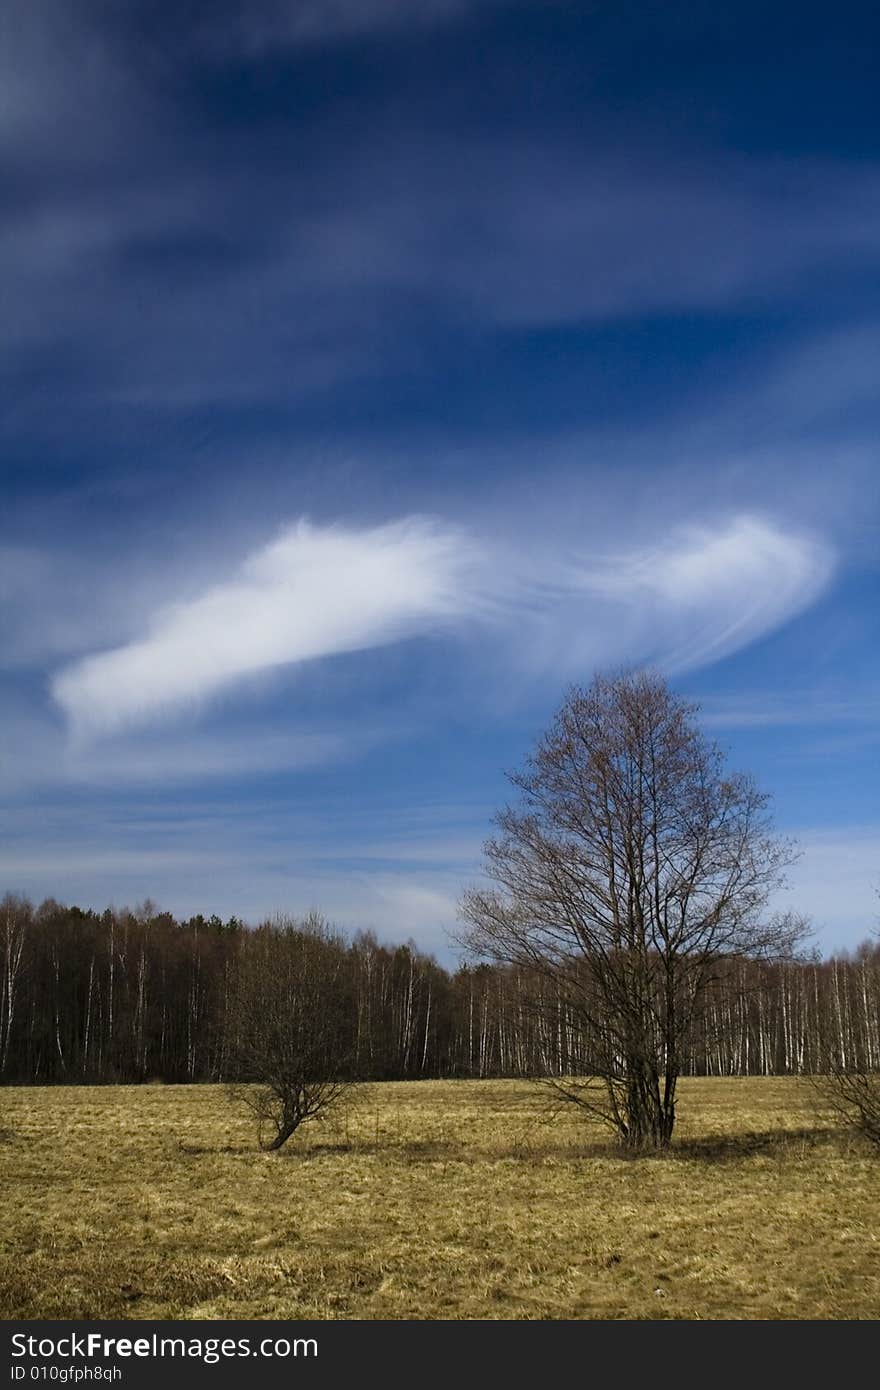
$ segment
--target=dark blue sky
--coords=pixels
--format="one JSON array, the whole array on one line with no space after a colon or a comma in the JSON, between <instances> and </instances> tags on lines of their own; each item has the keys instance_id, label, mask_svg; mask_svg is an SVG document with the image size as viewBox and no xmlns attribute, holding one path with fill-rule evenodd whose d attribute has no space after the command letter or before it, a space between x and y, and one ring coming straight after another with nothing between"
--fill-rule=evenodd
<instances>
[{"instance_id":1,"label":"dark blue sky","mask_svg":"<svg viewBox=\"0 0 880 1390\"><path fill-rule=\"evenodd\" d=\"M782 905L812 915L823 947L854 945L875 925L880 874L878 588L880 364L880 27L871 6L515 3L504 0L254 0L247 5L10 1L0 20L0 470L0 883L13 890L100 906L152 897L171 910L246 915L319 907L340 922L440 951L507 783L571 682L620 665L653 663L700 705L707 729L773 795L778 823L804 850Z\"/></svg>"}]
</instances>

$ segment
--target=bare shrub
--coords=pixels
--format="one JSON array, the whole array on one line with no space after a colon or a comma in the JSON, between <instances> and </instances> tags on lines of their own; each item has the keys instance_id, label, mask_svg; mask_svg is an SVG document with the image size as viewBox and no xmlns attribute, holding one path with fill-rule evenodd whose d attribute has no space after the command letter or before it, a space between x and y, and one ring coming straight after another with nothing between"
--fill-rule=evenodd
<instances>
[{"instance_id":1,"label":"bare shrub","mask_svg":"<svg viewBox=\"0 0 880 1390\"><path fill-rule=\"evenodd\" d=\"M315 913L301 923L288 920L265 925L243 939L231 1005L231 1059L234 1081L228 1089L231 1096L245 1105L256 1118L261 1148L279 1150L303 1123L325 1113L354 1082L350 956L342 939Z\"/></svg>"}]
</instances>

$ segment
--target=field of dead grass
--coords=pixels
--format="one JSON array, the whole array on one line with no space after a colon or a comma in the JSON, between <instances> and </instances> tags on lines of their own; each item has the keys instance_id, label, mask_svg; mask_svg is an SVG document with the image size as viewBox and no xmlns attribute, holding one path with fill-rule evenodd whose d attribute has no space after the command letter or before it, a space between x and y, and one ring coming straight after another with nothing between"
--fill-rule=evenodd
<instances>
[{"instance_id":1,"label":"field of dead grass","mask_svg":"<svg viewBox=\"0 0 880 1390\"><path fill-rule=\"evenodd\" d=\"M0 1317L9 1318L346 1318L367 1319L874 1318L880 1315L880 1158L818 1117L809 1087L789 1079L699 1079L682 1083L676 1146L668 1156L628 1160L618 1155L602 1131L571 1112L549 1121L531 1086L513 1081L396 1083L366 1088L344 1112L304 1128L277 1156L257 1151L251 1120L216 1087L5 1088L0 1097Z\"/></svg>"}]
</instances>

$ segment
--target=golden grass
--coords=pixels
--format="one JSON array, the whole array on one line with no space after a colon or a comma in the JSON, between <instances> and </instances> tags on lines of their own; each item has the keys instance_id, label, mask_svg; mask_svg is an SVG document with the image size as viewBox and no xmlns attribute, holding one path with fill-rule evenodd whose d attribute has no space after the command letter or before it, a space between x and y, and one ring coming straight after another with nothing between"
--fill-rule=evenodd
<instances>
[{"instance_id":1,"label":"golden grass","mask_svg":"<svg viewBox=\"0 0 880 1390\"><path fill-rule=\"evenodd\" d=\"M880 1159L817 1117L809 1087L787 1078L684 1081L675 1149L668 1156L627 1160L577 1112L547 1120L531 1086L514 1082L387 1083L361 1092L353 1107L305 1128L276 1156L256 1151L251 1120L218 1087L10 1088L0 1094L4 1132L0 1139L0 1316L7 1318L492 1318L874 1318L880 1314Z\"/></svg>"}]
</instances>

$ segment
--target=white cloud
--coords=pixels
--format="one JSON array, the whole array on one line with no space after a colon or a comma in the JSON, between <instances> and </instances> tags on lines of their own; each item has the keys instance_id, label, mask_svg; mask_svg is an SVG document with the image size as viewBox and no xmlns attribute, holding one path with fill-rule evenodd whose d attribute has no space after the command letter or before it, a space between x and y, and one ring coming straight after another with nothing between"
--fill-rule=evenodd
<instances>
[{"instance_id":1,"label":"white cloud","mask_svg":"<svg viewBox=\"0 0 880 1390\"><path fill-rule=\"evenodd\" d=\"M442 523L413 518L365 530L298 524L249 557L231 580L157 613L146 636L76 661L56 675L51 687L75 734L106 736L193 707L243 679L276 668L388 644L405 638L480 623L482 649L491 628L503 647L500 670L562 671L584 678L598 666L650 662L672 673L714 661L772 630L813 601L829 579L834 563L829 547L812 537L787 532L768 520L743 515L713 527L673 529L661 543L610 554L585 566L580 556L561 558L544 538L533 538L533 548L510 540L477 539Z\"/></svg>"},{"instance_id":2,"label":"white cloud","mask_svg":"<svg viewBox=\"0 0 880 1390\"><path fill-rule=\"evenodd\" d=\"M604 607L601 624L609 650L607 659L651 661L671 673L713 662L761 637L810 605L829 582L835 562L830 547L816 537L786 531L769 520L745 514L713 527L684 526L670 531L661 542L606 558L572 573L572 587Z\"/></svg>"},{"instance_id":3,"label":"white cloud","mask_svg":"<svg viewBox=\"0 0 880 1390\"><path fill-rule=\"evenodd\" d=\"M145 638L74 663L53 680L52 691L77 734L108 733L199 702L239 679L280 666L381 645L433 629L463 614L467 607L464 577L471 556L462 534L416 517L370 530L316 527L302 521L246 560L233 579L158 614Z\"/></svg>"}]
</instances>

